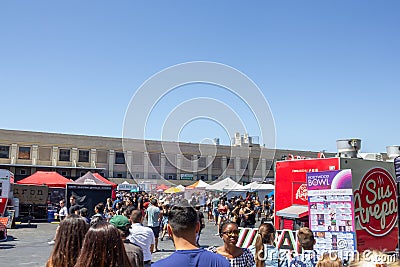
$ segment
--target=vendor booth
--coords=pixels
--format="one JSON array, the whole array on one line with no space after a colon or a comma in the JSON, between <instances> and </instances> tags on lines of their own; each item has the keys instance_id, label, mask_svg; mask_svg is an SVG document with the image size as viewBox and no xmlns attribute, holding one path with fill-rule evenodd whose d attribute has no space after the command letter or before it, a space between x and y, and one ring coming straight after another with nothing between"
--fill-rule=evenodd
<instances>
[{"instance_id":1,"label":"vendor booth","mask_svg":"<svg viewBox=\"0 0 400 267\"><path fill-rule=\"evenodd\" d=\"M251 183L243 187L248 191L251 192L257 192L257 194L260 199L264 199L267 194L267 197L270 193L274 191L275 186L271 184L266 184L254 182Z\"/></svg>"},{"instance_id":2,"label":"vendor booth","mask_svg":"<svg viewBox=\"0 0 400 267\"><path fill-rule=\"evenodd\" d=\"M106 203L107 198L110 198L112 194L112 186L106 183L99 179L90 172L88 172L83 176L79 178L75 181L67 184L66 193L68 199L72 196L76 196L76 203L80 208L84 207L88 209L88 217L94 215L94 209L95 205L101 202ZM70 204L68 200L68 206L68 210L70 208Z\"/></svg>"},{"instance_id":3,"label":"vendor booth","mask_svg":"<svg viewBox=\"0 0 400 267\"><path fill-rule=\"evenodd\" d=\"M321 236L324 243L317 244L317 248L325 247L337 243L340 238L345 238L346 244L351 245L360 252L369 249L392 251L396 249L398 241L398 214L397 191L395 179L393 162L388 162L381 160L365 160L361 158L338 157L332 158L294 160L281 161L276 163L275 212L275 224L278 229L295 229L301 226L309 226L317 235ZM351 237L353 232L356 235L353 242ZM329 239L333 242L324 242Z\"/></svg>"},{"instance_id":4,"label":"vendor booth","mask_svg":"<svg viewBox=\"0 0 400 267\"><path fill-rule=\"evenodd\" d=\"M197 197L199 204L203 206L205 203L205 195L206 191L210 185L201 180L198 181L190 185L185 187L184 195L186 199L191 200L193 196L197 196Z\"/></svg>"},{"instance_id":5,"label":"vendor booth","mask_svg":"<svg viewBox=\"0 0 400 267\"><path fill-rule=\"evenodd\" d=\"M228 177L211 185L210 184L207 190L212 191L220 191L226 193L226 196L228 199L233 197L240 196L245 197L247 191L245 187L239 184L230 178Z\"/></svg>"},{"instance_id":6,"label":"vendor booth","mask_svg":"<svg viewBox=\"0 0 400 267\"><path fill-rule=\"evenodd\" d=\"M22 203L20 200L20 207L19 216L22 220L27 219L47 219L49 211L53 211L56 207L61 199L65 199L65 190L67 182L68 183L72 181L55 172L38 171L24 179L17 182L14 188L15 194L22 198ZM31 201L22 196L23 192L28 192L32 192ZM18 190L23 184L28 191ZM36 186L47 186L46 190L40 189Z\"/></svg>"},{"instance_id":7,"label":"vendor booth","mask_svg":"<svg viewBox=\"0 0 400 267\"><path fill-rule=\"evenodd\" d=\"M218 191L240 190L246 191L245 187L239 184L230 178L228 177L224 179L213 184L209 185L209 187L207 187L207 190Z\"/></svg>"},{"instance_id":8,"label":"vendor booth","mask_svg":"<svg viewBox=\"0 0 400 267\"><path fill-rule=\"evenodd\" d=\"M120 191L121 191L138 192L139 190L137 185L135 184L130 184L129 182L125 181L123 182L117 186L117 190Z\"/></svg>"}]
</instances>

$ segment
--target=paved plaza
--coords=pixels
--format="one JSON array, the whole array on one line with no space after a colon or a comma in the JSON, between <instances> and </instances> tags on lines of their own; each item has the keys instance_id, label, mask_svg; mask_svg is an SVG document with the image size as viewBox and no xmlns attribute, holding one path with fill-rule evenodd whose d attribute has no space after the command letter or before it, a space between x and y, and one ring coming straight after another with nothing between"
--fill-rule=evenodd
<instances>
[{"instance_id":1,"label":"paved plaza","mask_svg":"<svg viewBox=\"0 0 400 267\"><path fill-rule=\"evenodd\" d=\"M30 226L23 224L17 225L17 228L8 230L8 241L4 242L0 242L0 266L27 266L31 267L38 266L44 266L53 248L53 246L48 245L47 242L51 240L57 227L57 224L47 223L34 223ZM210 223L206 222L206 226L202 234L199 242L201 246L207 247L212 245L217 246L222 245L222 241L220 237L215 235L217 228L212 222ZM174 251L174 247L172 241L167 238L163 241L159 241L159 248L161 251L153 254L153 262L166 257Z\"/></svg>"}]
</instances>

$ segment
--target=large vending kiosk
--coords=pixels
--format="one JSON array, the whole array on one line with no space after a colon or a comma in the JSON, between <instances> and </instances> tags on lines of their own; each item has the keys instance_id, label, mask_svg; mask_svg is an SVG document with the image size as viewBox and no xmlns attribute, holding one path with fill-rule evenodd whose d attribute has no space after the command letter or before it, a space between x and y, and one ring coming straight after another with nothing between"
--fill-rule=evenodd
<instances>
[{"instance_id":1,"label":"large vending kiosk","mask_svg":"<svg viewBox=\"0 0 400 267\"><path fill-rule=\"evenodd\" d=\"M277 229L295 229L304 226L310 227L310 210L318 207L310 204L308 192L307 175L338 170L351 170L351 195L352 207L350 217L354 219L355 242L357 251L363 251L369 249L395 251L398 243L398 229L397 190L393 163L380 160L367 160L360 158L346 158L334 157L336 158L294 160L277 162L276 167L275 210L275 224ZM333 227L319 233L335 231ZM347 219L349 225L343 225L344 227L352 225L351 219Z\"/></svg>"}]
</instances>

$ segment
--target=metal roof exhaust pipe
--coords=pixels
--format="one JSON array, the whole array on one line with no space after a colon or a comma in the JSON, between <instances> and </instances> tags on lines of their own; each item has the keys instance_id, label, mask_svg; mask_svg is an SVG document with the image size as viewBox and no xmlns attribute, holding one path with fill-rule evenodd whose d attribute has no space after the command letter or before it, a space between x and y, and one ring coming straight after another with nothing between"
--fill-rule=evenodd
<instances>
[{"instance_id":1,"label":"metal roof exhaust pipe","mask_svg":"<svg viewBox=\"0 0 400 267\"><path fill-rule=\"evenodd\" d=\"M399 156L400 156L400 146L392 145L394 146L387 146L386 149L387 155L389 159L393 159Z\"/></svg>"},{"instance_id":2,"label":"metal roof exhaust pipe","mask_svg":"<svg viewBox=\"0 0 400 267\"><path fill-rule=\"evenodd\" d=\"M361 148L361 139L345 139L341 140L337 140L336 143L338 152L336 156L344 158L357 158L358 152Z\"/></svg>"}]
</instances>

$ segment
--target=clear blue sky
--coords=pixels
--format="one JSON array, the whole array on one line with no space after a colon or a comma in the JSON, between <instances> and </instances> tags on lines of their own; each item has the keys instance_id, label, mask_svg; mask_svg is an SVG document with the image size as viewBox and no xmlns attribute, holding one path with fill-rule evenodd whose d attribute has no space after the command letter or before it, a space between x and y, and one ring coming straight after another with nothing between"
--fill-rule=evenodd
<instances>
[{"instance_id":1,"label":"clear blue sky","mask_svg":"<svg viewBox=\"0 0 400 267\"><path fill-rule=\"evenodd\" d=\"M245 73L259 86L268 101L275 120L277 148L336 151L335 140L345 138L362 138L364 152L384 152L387 145L400 144L400 124L397 119L399 111L400 87L400 1L320 1L74 1L1 1L0 6L0 82L2 115L0 119L0 128L121 137L125 111L133 94L145 80L166 67L189 61L212 61L227 64ZM162 126L156 121L171 111L175 105L186 99L209 96L234 105L236 100L226 92L207 86L194 85L181 88L163 102L153 116L153 129ZM199 142L204 138L221 137L224 143L228 140L222 128L213 122L197 120L189 124L181 132L183 141ZM158 139L157 133L148 137ZM243 110L244 119L249 115ZM257 135L255 130L249 135Z\"/></svg>"}]
</instances>

